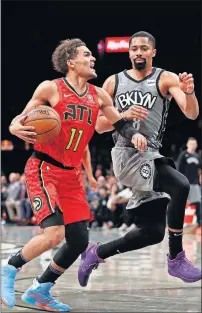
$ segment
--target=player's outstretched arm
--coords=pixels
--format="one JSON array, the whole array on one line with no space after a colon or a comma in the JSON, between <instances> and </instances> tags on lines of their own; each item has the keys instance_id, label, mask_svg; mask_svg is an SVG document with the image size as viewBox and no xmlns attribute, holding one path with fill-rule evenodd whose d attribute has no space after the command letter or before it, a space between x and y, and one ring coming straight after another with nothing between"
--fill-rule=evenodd
<instances>
[{"instance_id":1,"label":"player's outstretched arm","mask_svg":"<svg viewBox=\"0 0 202 313\"><path fill-rule=\"evenodd\" d=\"M121 115L113 105L112 99L109 95L104 89L96 87L97 89L98 96L98 100L100 104L100 109L116 130L125 138L129 140L134 144L135 144L134 139L138 133L134 128L130 122L123 119ZM147 144L147 143L144 142L144 149L146 148ZM135 112L134 115L134 119L136 115L136 113ZM143 148L141 143L141 145L141 151ZM143 136L139 134L142 138ZM146 142L146 137L145 140Z\"/></svg>"},{"instance_id":2,"label":"player's outstretched arm","mask_svg":"<svg viewBox=\"0 0 202 313\"><path fill-rule=\"evenodd\" d=\"M117 122L118 120L122 119L127 120L131 120L136 118L141 120L146 118L147 116L147 110L143 108L138 106L134 106L133 108L134 109L130 111L130 118L125 118L125 114L123 117L123 112L119 113L117 109L113 106L113 102L112 99L108 93L102 88L96 87L98 96L98 100L100 105L100 110L105 116L111 124L113 124Z\"/></svg>"},{"instance_id":3,"label":"player's outstretched arm","mask_svg":"<svg viewBox=\"0 0 202 313\"><path fill-rule=\"evenodd\" d=\"M165 72L162 77L163 81L163 84L165 84L170 94L175 100L178 105L187 118L194 120L198 117L199 112L199 108L197 99L194 92L194 80L192 74L187 74L186 72L177 76L176 74L169 72Z\"/></svg>"},{"instance_id":4,"label":"player's outstretched arm","mask_svg":"<svg viewBox=\"0 0 202 313\"><path fill-rule=\"evenodd\" d=\"M58 88L57 87L54 82L48 81L44 81L38 86L33 95L31 99L27 104L22 113L14 118L11 123L9 127L9 131L14 135L25 141L34 144L36 140L32 137L36 135L34 127L30 126L23 126L23 122L26 117L27 112L36 107L47 103L48 102L50 103L55 93L55 88Z\"/></svg>"},{"instance_id":5,"label":"player's outstretched arm","mask_svg":"<svg viewBox=\"0 0 202 313\"><path fill-rule=\"evenodd\" d=\"M117 122L122 119L122 117L120 113L118 111L113 105L113 101L109 94L102 88L96 87L98 98L98 99L100 106L100 110L106 118L107 118L111 125L115 124Z\"/></svg>"},{"instance_id":6,"label":"player's outstretched arm","mask_svg":"<svg viewBox=\"0 0 202 313\"><path fill-rule=\"evenodd\" d=\"M100 134L114 130L114 127L113 126L109 121L104 115L102 112L103 111L99 111L98 117L96 123L95 130Z\"/></svg>"},{"instance_id":7,"label":"player's outstretched arm","mask_svg":"<svg viewBox=\"0 0 202 313\"><path fill-rule=\"evenodd\" d=\"M143 120L147 118L148 113L147 109L134 105L129 108L129 109L125 111L120 113L122 117L126 120L131 120L135 118L140 119L138 120ZM114 128L108 119L104 116L102 112L100 112L96 123L96 130L98 133L109 132L107 131L112 131ZM113 76L108 77L104 83L103 85L103 89L109 94L112 99L114 98L115 82L115 75L111 75Z\"/></svg>"}]
</instances>

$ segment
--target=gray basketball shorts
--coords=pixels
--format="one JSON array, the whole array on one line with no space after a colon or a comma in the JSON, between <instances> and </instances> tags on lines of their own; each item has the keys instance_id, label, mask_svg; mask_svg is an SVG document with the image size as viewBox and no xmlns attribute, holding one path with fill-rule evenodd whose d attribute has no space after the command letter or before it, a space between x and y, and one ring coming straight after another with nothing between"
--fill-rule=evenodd
<instances>
[{"instance_id":1,"label":"gray basketball shorts","mask_svg":"<svg viewBox=\"0 0 202 313\"><path fill-rule=\"evenodd\" d=\"M163 157L157 149L148 148L146 152L141 152L131 147L119 147L115 146L112 150L111 154L112 156L113 167L114 173L117 179L124 185L131 188L133 193L132 197L130 199L126 208L129 209L135 208L145 202L151 201L160 198L167 198L171 199L169 195L163 192L154 192L154 180L156 172L154 160Z\"/></svg>"},{"instance_id":2,"label":"gray basketball shorts","mask_svg":"<svg viewBox=\"0 0 202 313\"><path fill-rule=\"evenodd\" d=\"M187 199L190 204L195 203L201 203L201 187L197 184L191 184L190 187L189 196L188 194L188 199Z\"/></svg>"}]
</instances>

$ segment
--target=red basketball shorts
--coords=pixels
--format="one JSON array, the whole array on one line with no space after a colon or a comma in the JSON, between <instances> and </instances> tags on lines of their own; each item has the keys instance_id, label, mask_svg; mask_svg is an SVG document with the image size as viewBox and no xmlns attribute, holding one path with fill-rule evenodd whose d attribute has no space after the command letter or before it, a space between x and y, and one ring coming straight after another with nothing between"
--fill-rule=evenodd
<instances>
[{"instance_id":1,"label":"red basketball shorts","mask_svg":"<svg viewBox=\"0 0 202 313\"><path fill-rule=\"evenodd\" d=\"M34 215L36 218L38 224L48 216L54 212L57 205L62 212L63 212L64 224L67 224L79 221L86 220L90 221L94 219L87 202L85 191L81 176L81 170L77 168L69 170L60 168L39 159L31 157L27 162L25 169L25 173L26 177L28 194L32 205Z\"/></svg>"}]
</instances>

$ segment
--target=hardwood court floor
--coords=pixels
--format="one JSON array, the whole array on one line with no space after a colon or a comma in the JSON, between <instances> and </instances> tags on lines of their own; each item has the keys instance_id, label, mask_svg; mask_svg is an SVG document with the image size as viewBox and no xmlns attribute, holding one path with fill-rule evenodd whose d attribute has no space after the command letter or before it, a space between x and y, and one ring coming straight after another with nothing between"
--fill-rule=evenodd
<instances>
[{"instance_id":1,"label":"hardwood court floor","mask_svg":"<svg viewBox=\"0 0 202 313\"><path fill-rule=\"evenodd\" d=\"M97 270L93 271L88 286L85 288L80 287L77 278L77 273L79 258L73 265L58 281L52 290L52 294L61 301L68 304L72 307L72 312L201 312L201 282L186 284L180 280L169 276L167 272L166 256L167 250L167 233L164 241L160 244L135 251L115 256L107 260L106 264L101 264ZM56 251L56 249L43 254L42 256L24 266L17 277L15 288L16 292L17 304L13 309L2 307L2 312L42 312L42 310L28 306L22 301L20 297L23 292L31 285L34 278L45 270ZM39 227L25 227L2 225L1 230L2 237L1 254L2 263L5 263L9 254L17 252L29 239L37 234ZM195 264L201 267L201 238L191 235L184 235L184 246L188 258ZM90 240L97 241L105 242L119 237L124 234L115 229L104 231L90 231Z\"/></svg>"}]
</instances>

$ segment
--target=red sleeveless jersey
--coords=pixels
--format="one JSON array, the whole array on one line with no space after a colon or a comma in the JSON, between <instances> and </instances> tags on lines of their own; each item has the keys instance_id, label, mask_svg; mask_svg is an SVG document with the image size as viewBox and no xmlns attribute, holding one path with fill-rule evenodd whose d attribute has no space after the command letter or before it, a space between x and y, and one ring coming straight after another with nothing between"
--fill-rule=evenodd
<instances>
[{"instance_id":1,"label":"red sleeveless jersey","mask_svg":"<svg viewBox=\"0 0 202 313\"><path fill-rule=\"evenodd\" d=\"M53 107L59 115L62 123L61 131L57 137L50 143L44 144L35 144L34 149L47 154L53 158L66 166L70 166L75 167L80 165L83 157L85 148L89 142L94 132L97 118L100 106L99 106L96 88L92 84L87 84L87 88L83 95L78 95L72 86L67 81L65 78L55 79L58 88L59 96L59 102Z\"/></svg>"}]
</instances>

